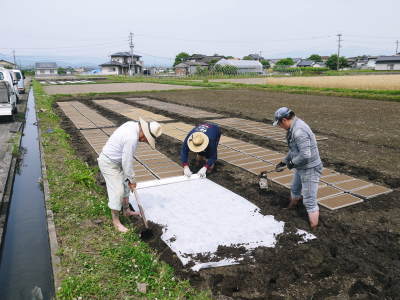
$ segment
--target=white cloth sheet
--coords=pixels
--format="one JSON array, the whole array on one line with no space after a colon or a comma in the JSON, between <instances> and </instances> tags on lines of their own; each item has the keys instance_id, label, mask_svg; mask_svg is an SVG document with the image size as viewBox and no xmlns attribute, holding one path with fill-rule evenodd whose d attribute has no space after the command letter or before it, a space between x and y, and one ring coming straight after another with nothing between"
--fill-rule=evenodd
<instances>
[{"instance_id":1,"label":"white cloth sheet","mask_svg":"<svg viewBox=\"0 0 400 300\"><path fill-rule=\"evenodd\" d=\"M177 255L184 265L193 262L192 269L196 271L205 268L236 264L243 258L235 258L217 257L215 253L219 245L226 246L243 246L249 251L260 246L269 247L274 247L277 241L276 237L284 231L284 222L276 220L273 215L261 215L259 208L244 198L207 179L186 179L182 176L164 180L157 180L139 185L137 191L145 211L147 219L163 227L162 239ZM207 262L202 259L195 258L198 254L209 255L211 261ZM130 201L134 208L137 209L135 198L131 192ZM316 238L312 235L306 235L303 240ZM298 232L303 235L306 232Z\"/></svg>"}]
</instances>

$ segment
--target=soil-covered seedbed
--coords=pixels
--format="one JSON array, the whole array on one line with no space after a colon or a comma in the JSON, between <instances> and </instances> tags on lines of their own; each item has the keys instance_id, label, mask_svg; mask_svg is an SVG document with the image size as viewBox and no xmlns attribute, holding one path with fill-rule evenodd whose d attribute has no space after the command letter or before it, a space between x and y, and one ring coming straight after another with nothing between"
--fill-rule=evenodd
<instances>
[{"instance_id":1,"label":"soil-covered seedbed","mask_svg":"<svg viewBox=\"0 0 400 300\"><path fill-rule=\"evenodd\" d=\"M195 287L211 289L216 298L227 299L398 299L400 294L400 192L396 190L390 194L376 197L361 204L336 211L329 211L322 208L320 225L315 234L318 239L305 243L299 244L299 237L294 234L296 228L308 230L308 223L306 211L302 205L292 210L286 209L288 194L287 190L275 186L269 191L261 191L258 187L256 176L222 161L217 161L215 171L208 178L244 197L259 207L264 214L274 215L276 219L286 222L285 233L278 237L278 245L274 248L258 248L253 251L252 256L240 265L207 269L196 272L182 266L177 258L160 239L161 229L153 225L154 237L147 242L159 252L159 257L174 266L177 276L189 279ZM82 157L91 164L95 164L95 154L87 144L84 139L68 120L64 118L62 125L71 134L74 145ZM157 148L173 160L178 162L181 142L163 135L157 143ZM101 108L88 100L82 102L95 108L103 115L120 125L128 119ZM220 247L218 253L234 257L243 251L240 247ZM249 136L240 134L234 131L224 130L224 134L248 140ZM194 124L197 122L187 118L179 117L183 121ZM283 145L271 143L271 147L284 149ZM346 169L347 163L343 162L335 167ZM136 225L141 228L140 220L134 220ZM268 143L258 139L257 143L263 144ZM377 176L381 179L381 172L376 171Z\"/></svg>"}]
</instances>

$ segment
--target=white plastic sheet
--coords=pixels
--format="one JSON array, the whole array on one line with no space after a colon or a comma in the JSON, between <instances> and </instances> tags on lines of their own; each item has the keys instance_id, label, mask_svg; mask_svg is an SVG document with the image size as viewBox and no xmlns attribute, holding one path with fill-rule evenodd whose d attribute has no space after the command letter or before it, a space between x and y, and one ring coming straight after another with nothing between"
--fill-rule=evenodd
<instances>
[{"instance_id":1,"label":"white plastic sheet","mask_svg":"<svg viewBox=\"0 0 400 300\"><path fill-rule=\"evenodd\" d=\"M137 191L146 214L147 219L163 227L162 239L177 255L184 265L193 262L192 269L196 271L204 268L235 264L240 262L241 258L227 258L214 256L218 246L244 246L248 251L260 246L269 247L274 247L276 243L276 236L284 232L284 222L278 221L271 215L261 215L259 208L244 198L207 179L200 179L188 180L181 176L164 180L160 180L139 184ZM205 263L203 259L196 258L198 254L209 255L210 261ZM133 194L130 194L130 201L134 208L138 208ZM315 237L311 235L307 235L304 240Z\"/></svg>"}]
</instances>

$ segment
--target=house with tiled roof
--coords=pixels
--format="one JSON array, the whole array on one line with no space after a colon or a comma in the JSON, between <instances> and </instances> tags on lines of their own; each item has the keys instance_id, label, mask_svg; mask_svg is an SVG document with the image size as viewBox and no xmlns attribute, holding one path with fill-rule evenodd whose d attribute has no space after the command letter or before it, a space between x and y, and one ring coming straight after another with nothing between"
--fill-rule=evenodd
<instances>
[{"instance_id":1,"label":"house with tiled roof","mask_svg":"<svg viewBox=\"0 0 400 300\"><path fill-rule=\"evenodd\" d=\"M57 66L58 65L54 62L37 62L39 63L35 63L35 75L36 77L47 76L54 76L58 75Z\"/></svg>"},{"instance_id":2,"label":"house with tiled roof","mask_svg":"<svg viewBox=\"0 0 400 300\"><path fill-rule=\"evenodd\" d=\"M141 56L139 55L132 55L128 52L117 52L110 55L110 61L107 62L100 65L101 69L101 73L105 75L132 75L141 74L143 70L143 61L140 60Z\"/></svg>"}]
</instances>

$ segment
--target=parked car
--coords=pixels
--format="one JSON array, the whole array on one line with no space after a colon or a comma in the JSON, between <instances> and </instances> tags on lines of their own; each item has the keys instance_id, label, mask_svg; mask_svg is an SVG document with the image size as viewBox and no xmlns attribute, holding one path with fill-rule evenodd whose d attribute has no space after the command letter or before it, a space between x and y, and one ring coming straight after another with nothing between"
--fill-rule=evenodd
<instances>
[{"instance_id":1,"label":"parked car","mask_svg":"<svg viewBox=\"0 0 400 300\"><path fill-rule=\"evenodd\" d=\"M25 92L25 85L24 81L25 77L20 70L13 69L12 71L15 75L18 82L17 85L18 90L19 94L24 94Z\"/></svg>"},{"instance_id":2,"label":"parked car","mask_svg":"<svg viewBox=\"0 0 400 300\"><path fill-rule=\"evenodd\" d=\"M2 80L0 80L0 116L4 116L13 117L14 114L17 113L16 94L14 88L10 85L8 81Z\"/></svg>"},{"instance_id":3,"label":"parked car","mask_svg":"<svg viewBox=\"0 0 400 300\"><path fill-rule=\"evenodd\" d=\"M10 84L14 91L18 102L19 98L19 95L17 86L18 82L13 72L8 69L2 68L0 68L0 80L4 80L8 82Z\"/></svg>"}]
</instances>

